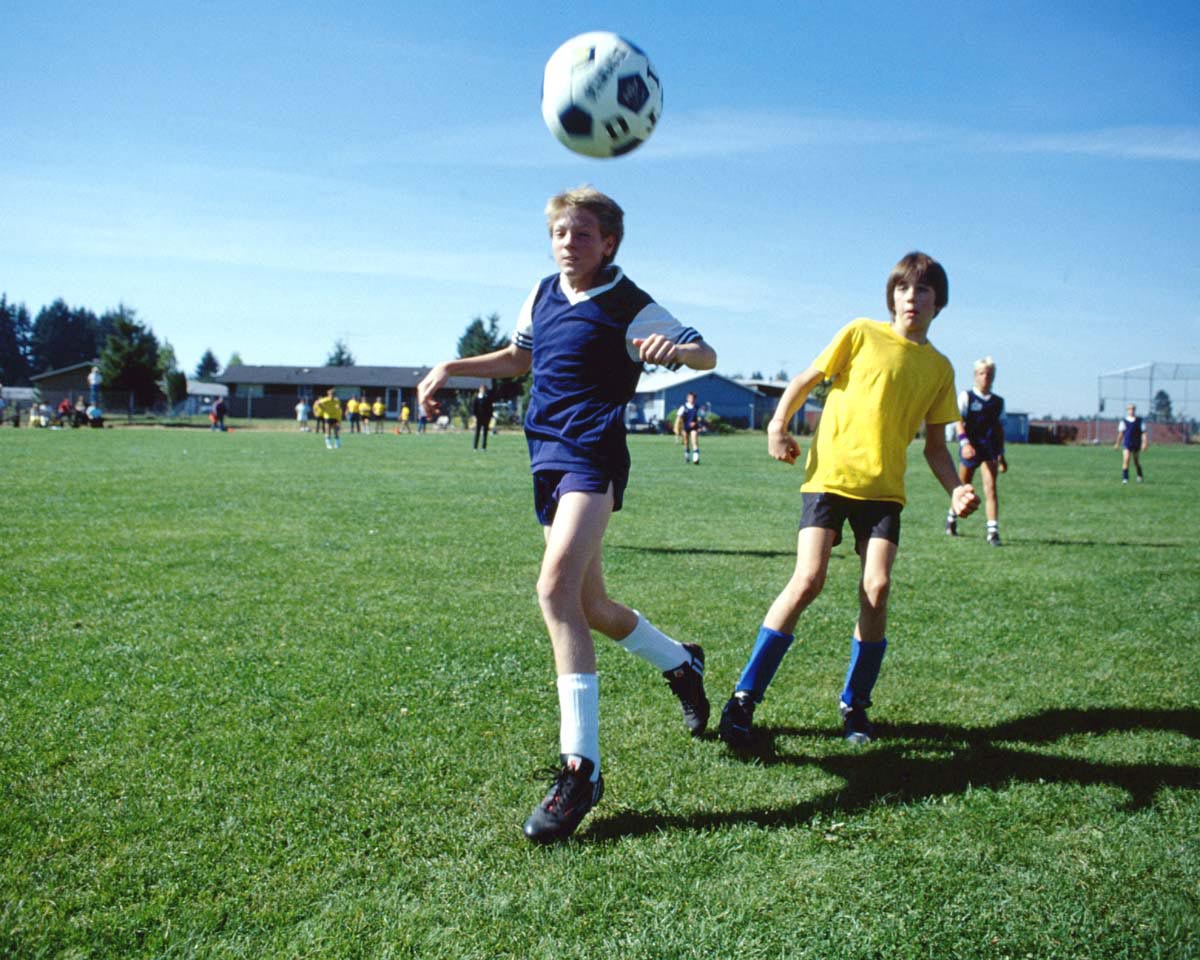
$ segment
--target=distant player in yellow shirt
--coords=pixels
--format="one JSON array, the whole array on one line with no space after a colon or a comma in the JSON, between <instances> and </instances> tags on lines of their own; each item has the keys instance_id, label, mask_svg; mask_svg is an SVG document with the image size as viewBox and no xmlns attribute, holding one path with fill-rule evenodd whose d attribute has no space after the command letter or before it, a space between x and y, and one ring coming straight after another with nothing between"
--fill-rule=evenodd
<instances>
[{"instance_id":1,"label":"distant player in yellow shirt","mask_svg":"<svg viewBox=\"0 0 1200 960\"><path fill-rule=\"evenodd\" d=\"M925 423L924 456L935 476L950 495L955 514L965 517L980 505L972 485L961 484L945 442L943 425L959 420L951 363L927 341L928 326L948 301L948 280L942 266L923 253L910 253L899 262L889 278L885 294L892 322L857 319L842 329L809 368L789 382L767 429L770 456L792 465L801 449L786 427L813 388L827 378L833 380L807 460L795 571L766 614L748 662L721 716L719 736L737 750L752 746L752 715L792 641L799 616L822 591L832 548L841 541L843 524L849 520L861 562L858 617L840 706L846 740L853 745L865 744L876 736L866 713L886 648L885 627L892 568L898 547L908 445Z\"/></svg>"},{"instance_id":2,"label":"distant player in yellow shirt","mask_svg":"<svg viewBox=\"0 0 1200 960\"><path fill-rule=\"evenodd\" d=\"M326 433L325 440L327 448L331 449L340 448L340 423L342 415L341 405L332 388L330 388L325 395L317 400L313 406L326 425Z\"/></svg>"},{"instance_id":3,"label":"distant player in yellow shirt","mask_svg":"<svg viewBox=\"0 0 1200 960\"><path fill-rule=\"evenodd\" d=\"M371 407L371 412L374 434L380 434L384 431L386 407L381 397L376 397Z\"/></svg>"}]
</instances>

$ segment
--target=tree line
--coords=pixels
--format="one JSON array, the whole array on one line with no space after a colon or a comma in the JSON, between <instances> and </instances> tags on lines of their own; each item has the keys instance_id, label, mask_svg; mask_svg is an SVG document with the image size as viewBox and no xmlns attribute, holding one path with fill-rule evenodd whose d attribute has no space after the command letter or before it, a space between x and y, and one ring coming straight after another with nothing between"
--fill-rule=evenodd
<instances>
[{"instance_id":1,"label":"tree line","mask_svg":"<svg viewBox=\"0 0 1200 960\"><path fill-rule=\"evenodd\" d=\"M172 404L186 397L187 375L179 369L175 353L168 340L159 341L150 327L138 318L136 309L123 304L99 314L85 307L70 307L61 297L32 315L24 303L10 302L5 294L0 294L0 384L26 387L37 374L98 360L105 389L130 394L135 405L151 407L165 399ZM208 380L220 373L220 365L210 349L206 351L195 371L196 379Z\"/></svg>"}]
</instances>

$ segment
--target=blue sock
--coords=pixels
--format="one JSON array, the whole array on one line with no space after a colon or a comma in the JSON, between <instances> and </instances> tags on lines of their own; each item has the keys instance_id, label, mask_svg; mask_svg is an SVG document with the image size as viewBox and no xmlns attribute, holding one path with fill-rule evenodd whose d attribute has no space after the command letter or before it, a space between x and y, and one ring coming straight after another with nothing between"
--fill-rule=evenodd
<instances>
[{"instance_id":1,"label":"blue sock","mask_svg":"<svg viewBox=\"0 0 1200 960\"><path fill-rule=\"evenodd\" d=\"M735 689L739 692L749 692L755 702L760 702L781 661L794 639L793 635L780 633L763 625L759 630L755 645Z\"/></svg>"},{"instance_id":2,"label":"blue sock","mask_svg":"<svg viewBox=\"0 0 1200 960\"><path fill-rule=\"evenodd\" d=\"M877 642L863 642L856 639L852 640L850 663L846 676L845 687L841 695L841 701L851 707L860 707L865 708L871 706L871 693L878 677L888 642L885 638Z\"/></svg>"}]
</instances>

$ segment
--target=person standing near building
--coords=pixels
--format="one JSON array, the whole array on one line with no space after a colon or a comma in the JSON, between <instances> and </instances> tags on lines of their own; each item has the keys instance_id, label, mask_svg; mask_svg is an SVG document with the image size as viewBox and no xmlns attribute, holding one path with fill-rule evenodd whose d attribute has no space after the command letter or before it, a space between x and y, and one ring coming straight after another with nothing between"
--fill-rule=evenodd
<instances>
[{"instance_id":1,"label":"person standing near building","mask_svg":"<svg viewBox=\"0 0 1200 960\"><path fill-rule=\"evenodd\" d=\"M87 381L89 388L89 392L90 404L95 405L99 404L102 376L98 366L93 366L87 377Z\"/></svg>"},{"instance_id":2,"label":"person standing near building","mask_svg":"<svg viewBox=\"0 0 1200 960\"><path fill-rule=\"evenodd\" d=\"M1129 478L1129 466L1131 458L1135 466L1137 483L1145 481L1139 455L1146 450L1148 445L1148 433L1143 419L1136 415L1136 405L1130 402L1127 406L1127 415L1119 424L1118 438L1114 448L1122 448L1122 483L1127 485Z\"/></svg>"},{"instance_id":3,"label":"person standing near building","mask_svg":"<svg viewBox=\"0 0 1200 960\"><path fill-rule=\"evenodd\" d=\"M482 435L482 449L486 451L489 431L494 409L494 403L491 395L486 386L481 383L472 404L472 411L475 418L474 449L480 449L480 439Z\"/></svg>"},{"instance_id":4,"label":"person standing near building","mask_svg":"<svg viewBox=\"0 0 1200 960\"><path fill-rule=\"evenodd\" d=\"M301 397L295 407L296 418L300 432L309 432L309 406L306 397Z\"/></svg>"}]
</instances>

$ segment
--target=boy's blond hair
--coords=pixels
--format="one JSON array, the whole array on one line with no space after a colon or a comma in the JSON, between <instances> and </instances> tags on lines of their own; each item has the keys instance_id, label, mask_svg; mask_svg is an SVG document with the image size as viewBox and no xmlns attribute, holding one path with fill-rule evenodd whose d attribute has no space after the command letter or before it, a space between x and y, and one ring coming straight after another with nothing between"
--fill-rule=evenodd
<instances>
[{"instance_id":1,"label":"boy's blond hair","mask_svg":"<svg viewBox=\"0 0 1200 960\"><path fill-rule=\"evenodd\" d=\"M597 219L602 237L615 237L616 241L611 255L606 258L603 265L607 266L614 261L624 234L623 209L611 198L589 185L585 184L553 196L547 203L545 210L548 229L553 227L553 222L569 208L580 208L591 212Z\"/></svg>"},{"instance_id":2,"label":"boy's blond hair","mask_svg":"<svg viewBox=\"0 0 1200 960\"><path fill-rule=\"evenodd\" d=\"M986 356L975 361L973 369L977 373L982 370L989 369L995 370L996 364L991 356Z\"/></svg>"}]
</instances>

